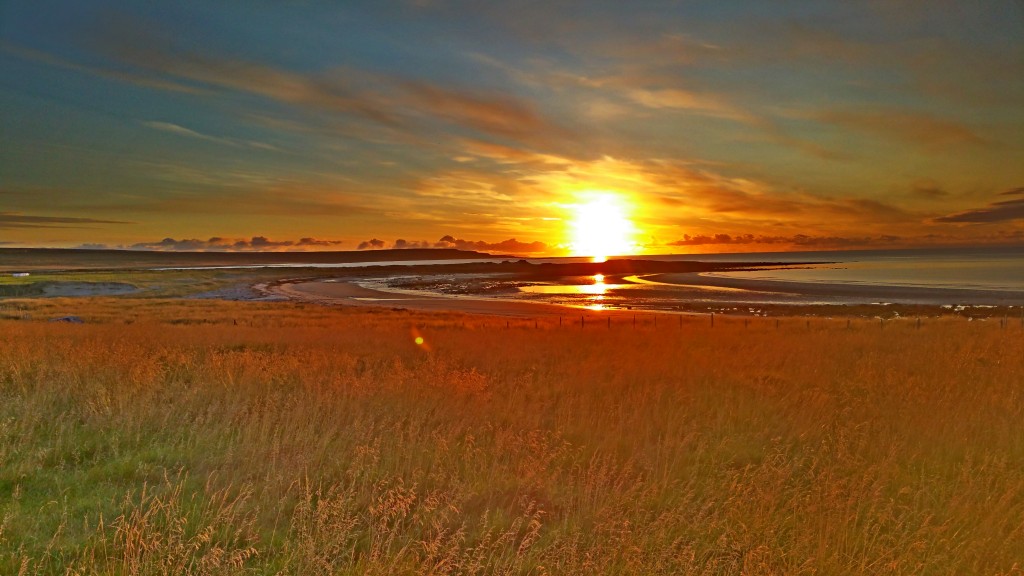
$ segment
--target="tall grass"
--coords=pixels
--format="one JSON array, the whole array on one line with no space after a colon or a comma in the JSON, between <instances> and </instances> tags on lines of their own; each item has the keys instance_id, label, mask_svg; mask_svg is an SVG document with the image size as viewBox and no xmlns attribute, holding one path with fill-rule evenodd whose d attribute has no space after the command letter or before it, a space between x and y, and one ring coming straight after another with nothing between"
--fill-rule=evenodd
<instances>
[{"instance_id":1,"label":"tall grass","mask_svg":"<svg viewBox=\"0 0 1024 576\"><path fill-rule=\"evenodd\" d=\"M557 322L501 320L374 310L353 311L279 304L224 304L97 300L80 311L86 326L0 320L0 574L851 574L1020 574L1024 558L1024 332L1015 326L957 320L888 324L784 320L778 330L773 320L671 323L559 328Z\"/></svg>"}]
</instances>

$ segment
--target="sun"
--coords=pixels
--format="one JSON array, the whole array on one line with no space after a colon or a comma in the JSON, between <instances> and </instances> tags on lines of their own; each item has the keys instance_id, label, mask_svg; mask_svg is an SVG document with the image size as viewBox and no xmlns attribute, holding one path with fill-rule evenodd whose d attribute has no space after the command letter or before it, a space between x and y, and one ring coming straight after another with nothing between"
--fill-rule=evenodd
<instances>
[{"instance_id":1,"label":"sun","mask_svg":"<svg viewBox=\"0 0 1024 576\"><path fill-rule=\"evenodd\" d=\"M571 223L572 231L571 251L576 255L592 257L594 262L605 262L609 256L628 254L635 249L633 241L634 227L628 216L627 205L618 194L607 192L586 193L579 203L573 205L574 217Z\"/></svg>"}]
</instances>

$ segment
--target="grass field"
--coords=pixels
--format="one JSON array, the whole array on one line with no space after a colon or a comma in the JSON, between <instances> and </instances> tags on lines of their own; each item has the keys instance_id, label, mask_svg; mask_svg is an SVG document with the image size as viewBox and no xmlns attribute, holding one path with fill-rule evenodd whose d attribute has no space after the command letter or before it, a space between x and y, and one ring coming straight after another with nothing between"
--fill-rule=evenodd
<instances>
[{"instance_id":1,"label":"grass field","mask_svg":"<svg viewBox=\"0 0 1024 576\"><path fill-rule=\"evenodd\" d=\"M806 319L721 319L713 328L702 318L608 326L513 320L371 309L350 310L279 303L184 302L149 299L96 299L75 302L84 326L0 319L0 574L1020 574L1024 569L1024 330L1018 325L955 319L889 322ZM67 304L57 299L17 304L38 318Z\"/></svg>"},{"instance_id":2,"label":"grass field","mask_svg":"<svg viewBox=\"0 0 1024 576\"><path fill-rule=\"evenodd\" d=\"M280 270L270 269L239 270L228 269L224 270L172 270L156 271L96 270L35 273L26 277L15 277L8 275L0 275L0 298L32 298L43 296L46 287L60 288L69 284L76 284L85 286L111 283L135 287L133 297L154 298L177 298L225 288L247 286L260 282L278 279L283 275ZM313 276L326 273L313 269L300 269L302 275Z\"/></svg>"}]
</instances>

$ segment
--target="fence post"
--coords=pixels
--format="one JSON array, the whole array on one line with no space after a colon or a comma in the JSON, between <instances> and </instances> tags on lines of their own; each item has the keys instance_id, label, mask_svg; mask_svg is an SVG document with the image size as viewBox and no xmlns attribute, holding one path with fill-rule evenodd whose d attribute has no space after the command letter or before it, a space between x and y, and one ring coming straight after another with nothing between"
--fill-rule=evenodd
<instances>
[{"instance_id":1,"label":"fence post","mask_svg":"<svg viewBox=\"0 0 1024 576\"><path fill-rule=\"evenodd\" d=\"M711 327L714 327L715 321L715 315L712 311L711 316Z\"/></svg>"}]
</instances>

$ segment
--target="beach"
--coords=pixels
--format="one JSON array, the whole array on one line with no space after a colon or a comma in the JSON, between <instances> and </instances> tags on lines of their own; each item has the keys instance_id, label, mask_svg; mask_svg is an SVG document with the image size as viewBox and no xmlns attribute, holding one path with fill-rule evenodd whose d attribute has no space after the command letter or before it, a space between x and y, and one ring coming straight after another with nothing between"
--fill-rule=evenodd
<instances>
[{"instance_id":1,"label":"beach","mask_svg":"<svg viewBox=\"0 0 1024 576\"><path fill-rule=\"evenodd\" d=\"M566 307L539 303L464 297L447 297L438 295L389 292L364 287L353 281L329 280L325 281L308 281L286 282L265 288L268 293L295 300L325 305L368 306L409 309L427 311L448 311L475 314L488 314L504 316L555 316L566 313Z\"/></svg>"},{"instance_id":2,"label":"beach","mask_svg":"<svg viewBox=\"0 0 1024 576\"><path fill-rule=\"evenodd\" d=\"M278 282L266 288L266 293L290 299L328 305L376 306L510 316L548 316L579 312L613 315L640 311L658 313L699 313L722 312L738 314L770 315L899 315L901 311L918 315L939 315L953 311L986 316L1017 315L1024 304L1024 292L1008 291L838 283L792 282L731 277L724 273L678 273L603 277L601 283L579 284L548 283L541 286L552 290L523 293L522 288L497 291L497 295L445 294L436 289L391 288L379 279L338 278ZM510 284L521 284L522 278L509 277L502 280ZM589 278L574 278L565 282L593 281Z\"/></svg>"}]
</instances>

